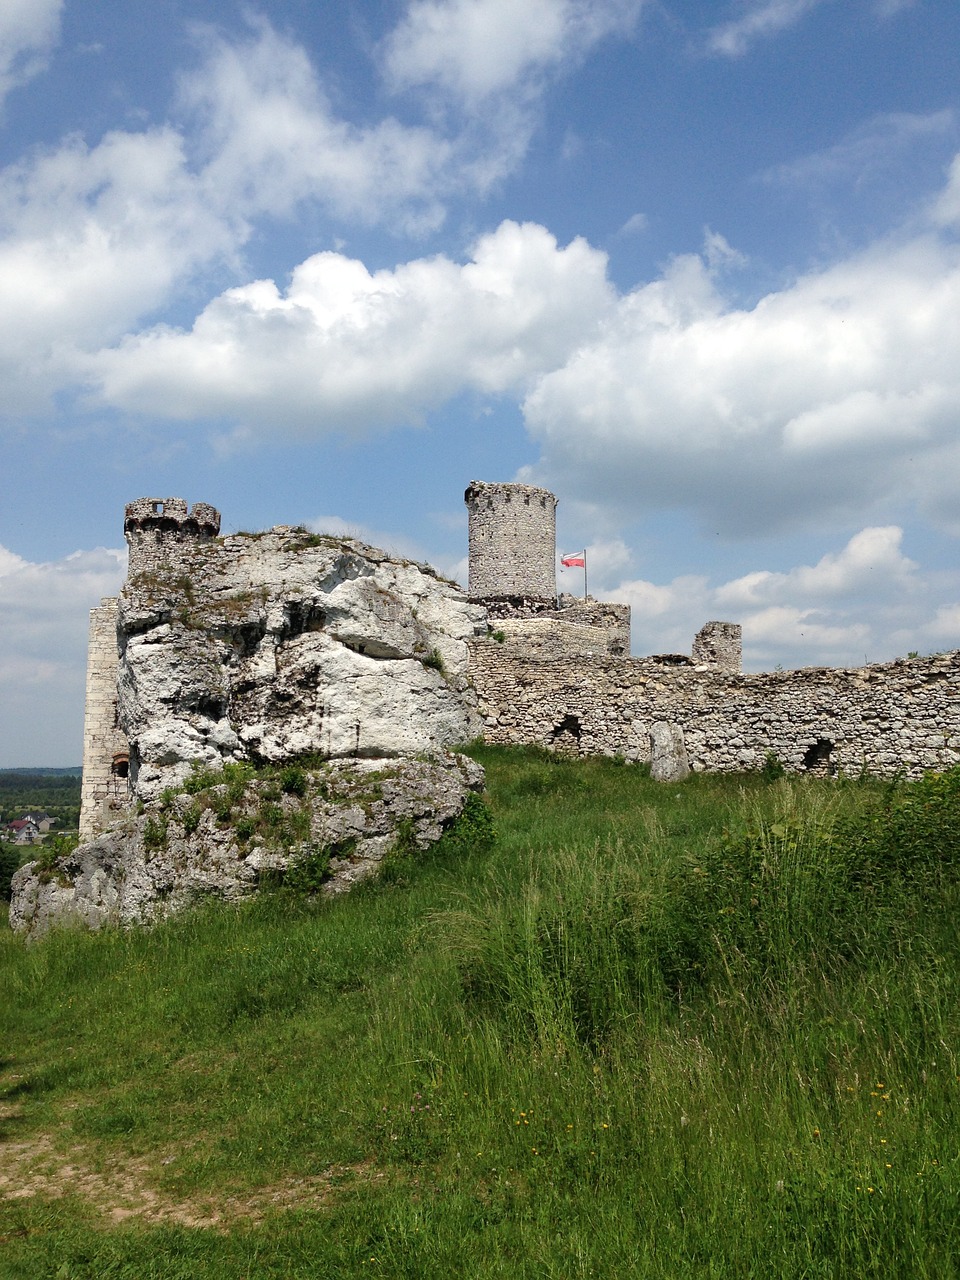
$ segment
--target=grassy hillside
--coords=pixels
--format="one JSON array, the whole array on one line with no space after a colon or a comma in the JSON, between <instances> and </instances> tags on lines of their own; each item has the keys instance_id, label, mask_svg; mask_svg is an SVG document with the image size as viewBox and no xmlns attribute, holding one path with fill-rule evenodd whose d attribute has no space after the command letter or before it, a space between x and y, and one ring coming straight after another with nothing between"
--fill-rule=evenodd
<instances>
[{"instance_id":1,"label":"grassy hillside","mask_svg":"<svg viewBox=\"0 0 960 1280\"><path fill-rule=\"evenodd\" d=\"M33 947L1 934L0 1277L20 1278L454 1277L952 1277L960 1271L960 930L960 775L907 785L698 777L665 787L616 762L563 762L528 752L482 749L497 840L477 821L423 863L393 862L383 883L329 904L278 893L238 908L209 905L149 933L62 934Z\"/></svg>"}]
</instances>

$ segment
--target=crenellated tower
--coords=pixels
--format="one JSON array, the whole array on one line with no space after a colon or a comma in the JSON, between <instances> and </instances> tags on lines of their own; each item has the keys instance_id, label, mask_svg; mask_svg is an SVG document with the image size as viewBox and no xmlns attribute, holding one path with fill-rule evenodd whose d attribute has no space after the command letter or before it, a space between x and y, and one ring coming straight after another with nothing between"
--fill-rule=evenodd
<instances>
[{"instance_id":1,"label":"crenellated tower","mask_svg":"<svg viewBox=\"0 0 960 1280\"><path fill-rule=\"evenodd\" d=\"M522 484L474 482L464 492L469 515L469 594L473 599L486 600L534 601L554 606L556 601L556 497L545 489Z\"/></svg>"},{"instance_id":2,"label":"crenellated tower","mask_svg":"<svg viewBox=\"0 0 960 1280\"><path fill-rule=\"evenodd\" d=\"M118 599L106 598L91 612L87 664L80 826L81 840L91 839L114 820L117 812L129 802L130 761L128 744L118 719L117 673L118 655L117 627ZM140 498L125 506L124 533L129 549L128 578L170 567L183 547L215 538L219 533L220 513L208 503L196 503L191 510L183 498Z\"/></svg>"},{"instance_id":3,"label":"crenellated tower","mask_svg":"<svg viewBox=\"0 0 960 1280\"><path fill-rule=\"evenodd\" d=\"M221 516L219 511L207 503L197 501L191 509L184 499L175 498L140 498L125 506L124 533L129 549L128 576L155 570L175 557L178 550L189 543L211 540L219 534Z\"/></svg>"}]
</instances>

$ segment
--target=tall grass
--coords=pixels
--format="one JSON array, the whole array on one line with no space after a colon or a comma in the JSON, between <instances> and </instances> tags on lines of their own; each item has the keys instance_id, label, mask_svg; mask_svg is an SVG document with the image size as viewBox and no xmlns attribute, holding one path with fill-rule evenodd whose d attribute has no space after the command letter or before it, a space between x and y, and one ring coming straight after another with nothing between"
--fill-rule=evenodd
<instances>
[{"instance_id":1,"label":"tall grass","mask_svg":"<svg viewBox=\"0 0 960 1280\"><path fill-rule=\"evenodd\" d=\"M401 859L384 883L325 906L281 893L241 907L209 906L146 933L62 934L29 949L10 936L0 942L6 1116L0 1134L8 1145L45 1135L76 1166L102 1169L137 1158L156 1193L172 1202L219 1206L229 1230L131 1221L115 1228L97 1197L37 1195L2 1205L0 1276L198 1276L755 1277L954 1276L960 1268L957 1198L960 1167L960 942L957 929L960 778L952 774L908 786L705 778L666 788L615 762L557 760L534 753L481 749L498 840L490 846L483 823L425 863ZM320 1178L327 1190L270 1210L270 1194ZM263 1220L227 1210L263 1193Z\"/></svg>"}]
</instances>

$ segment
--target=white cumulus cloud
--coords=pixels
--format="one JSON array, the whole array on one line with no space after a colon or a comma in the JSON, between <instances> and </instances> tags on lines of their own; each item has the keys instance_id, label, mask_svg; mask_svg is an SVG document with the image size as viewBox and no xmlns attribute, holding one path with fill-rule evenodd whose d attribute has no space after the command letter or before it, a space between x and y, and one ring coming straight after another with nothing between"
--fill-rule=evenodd
<instances>
[{"instance_id":1,"label":"white cumulus cloud","mask_svg":"<svg viewBox=\"0 0 960 1280\"><path fill-rule=\"evenodd\" d=\"M748 308L728 304L709 264L694 255L676 259L661 278L621 298L615 314L557 370L546 372L524 403L528 427L543 449L533 480L634 515L671 506L695 511L705 526L730 533L768 531L827 517L843 523L873 514L879 506L917 504L946 527L960 525L960 498L952 481L960 454L960 247L951 232L931 225L806 275ZM935 221L945 227L951 217L954 178L935 206Z\"/></svg>"},{"instance_id":2,"label":"white cumulus cloud","mask_svg":"<svg viewBox=\"0 0 960 1280\"><path fill-rule=\"evenodd\" d=\"M151 309L167 301L174 287L200 265L235 249L244 233L227 209L213 209L200 198L196 179L186 166L181 136L169 128L138 133L112 132L93 148L74 137L54 151L7 168L0 176L0 407L7 413L40 407L50 392L72 380L71 353L80 346L111 341Z\"/></svg>"},{"instance_id":3,"label":"white cumulus cloud","mask_svg":"<svg viewBox=\"0 0 960 1280\"><path fill-rule=\"evenodd\" d=\"M576 60L605 35L630 31L641 8L641 0L479 0L415 0L385 43L384 62L388 79L397 88L435 85L472 110L494 95L508 91L527 96L535 88L542 73L569 60Z\"/></svg>"},{"instance_id":4,"label":"white cumulus cloud","mask_svg":"<svg viewBox=\"0 0 960 1280\"><path fill-rule=\"evenodd\" d=\"M904 555L901 549L903 530L897 526L866 528L855 535L840 552L827 552L816 565L797 567L785 573L758 571L723 585L714 592L717 603L727 608L750 608L790 601L859 601L864 597L900 596L914 587L917 564Z\"/></svg>"},{"instance_id":5,"label":"white cumulus cloud","mask_svg":"<svg viewBox=\"0 0 960 1280\"><path fill-rule=\"evenodd\" d=\"M226 292L206 307L189 332L160 326L99 354L91 363L102 399L113 406L176 417L227 416L263 428L319 432L413 421L467 387L488 394L521 391L541 369L561 364L592 324L613 306L614 296L606 278L606 256L578 238L562 249L542 226L506 222L475 244L470 260L462 265L442 256L405 263L392 270L370 272L361 262L330 251L312 256L295 270L286 291L268 279Z\"/></svg>"},{"instance_id":6,"label":"white cumulus cloud","mask_svg":"<svg viewBox=\"0 0 960 1280\"><path fill-rule=\"evenodd\" d=\"M250 217L287 215L300 200L313 199L342 217L369 223L397 220L414 225L433 226L443 218L438 196L449 192L453 146L429 128L404 125L391 117L360 127L336 115L316 71L302 46L278 33L264 21L256 21L251 39L236 42L208 32L203 66L181 81L180 101L190 117L192 147L205 200L212 205L238 208Z\"/></svg>"}]
</instances>

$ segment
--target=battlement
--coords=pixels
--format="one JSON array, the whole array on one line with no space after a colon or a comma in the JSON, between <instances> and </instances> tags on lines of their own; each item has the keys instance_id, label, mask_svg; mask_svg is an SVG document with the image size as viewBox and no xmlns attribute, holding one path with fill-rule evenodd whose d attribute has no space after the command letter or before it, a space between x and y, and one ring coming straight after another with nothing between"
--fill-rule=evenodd
<instances>
[{"instance_id":1,"label":"battlement","mask_svg":"<svg viewBox=\"0 0 960 1280\"><path fill-rule=\"evenodd\" d=\"M125 508L124 533L129 534L136 531L154 530L203 537L216 537L219 533L221 517L219 511L209 504L198 502L190 510L186 501L181 498L167 498L161 499L144 497L127 504Z\"/></svg>"},{"instance_id":2,"label":"battlement","mask_svg":"<svg viewBox=\"0 0 960 1280\"><path fill-rule=\"evenodd\" d=\"M164 563L168 564L180 548L198 541L208 541L218 536L221 518L219 511L207 503L199 502L189 509L186 500L177 497L160 499L143 497L125 506L124 533L129 549L128 573L132 575L157 570Z\"/></svg>"}]
</instances>

